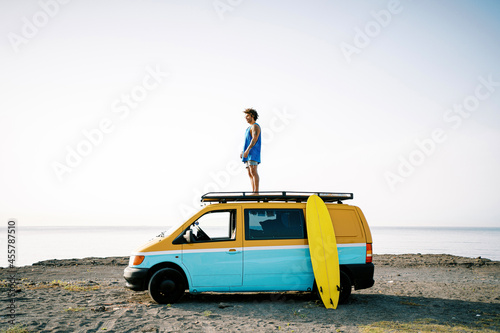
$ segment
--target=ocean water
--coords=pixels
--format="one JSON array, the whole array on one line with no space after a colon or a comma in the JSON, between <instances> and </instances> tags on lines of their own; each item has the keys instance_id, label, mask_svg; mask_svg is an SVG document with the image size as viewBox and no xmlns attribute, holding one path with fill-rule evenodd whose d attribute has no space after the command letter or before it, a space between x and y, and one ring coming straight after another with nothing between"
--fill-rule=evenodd
<instances>
[{"instance_id":1,"label":"ocean water","mask_svg":"<svg viewBox=\"0 0 500 333\"><path fill-rule=\"evenodd\" d=\"M92 257L127 256L134 250L168 228L156 227L77 227L25 227L19 226L16 231L16 266L23 266L50 259L66 259ZM7 249L5 232L1 232L0 237L0 249L6 249L0 252L0 267L7 267Z\"/></svg>"},{"instance_id":2,"label":"ocean water","mask_svg":"<svg viewBox=\"0 0 500 333\"><path fill-rule=\"evenodd\" d=\"M373 250L375 254L401 254L410 253L433 254L449 254L475 258L480 257L500 261L500 228L476 228L472 227L468 228L438 227L371 227L371 231L373 240Z\"/></svg>"},{"instance_id":3,"label":"ocean water","mask_svg":"<svg viewBox=\"0 0 500 333\"><path fill-rule=\"evenodd\" d=\"M16 266L23 266L47 259L65 259L91 257L127 256L138 247L168 228L156 226L140 227L21 227L17 227L16 240ZM392 227L371 227L373 242L373 249L375 254L400 254L411 253L434 254L449 254L470 257L480 257L495 260L500 260L500 228L462 228ZM4 229L0 234L0 267L8 266L7 257L7 237Z\"/></svg>"}]
</instances>

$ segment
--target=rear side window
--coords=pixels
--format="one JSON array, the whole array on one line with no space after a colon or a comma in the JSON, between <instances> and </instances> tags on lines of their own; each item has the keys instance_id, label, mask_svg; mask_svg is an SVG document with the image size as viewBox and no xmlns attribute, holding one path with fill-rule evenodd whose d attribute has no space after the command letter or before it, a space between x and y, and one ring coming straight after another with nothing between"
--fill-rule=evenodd
<instances>
[{"instance_id":1,"label":"rear side window","mask_svg":"<svg viewBox=\"0 0 500 333\"><path fill-rule=\"evenodd\" d=\"M303 210L299 209L247 209L245 212L245 240L288 239L302 239L306 238L306 230Z\"/></svg>"}]
</instances>

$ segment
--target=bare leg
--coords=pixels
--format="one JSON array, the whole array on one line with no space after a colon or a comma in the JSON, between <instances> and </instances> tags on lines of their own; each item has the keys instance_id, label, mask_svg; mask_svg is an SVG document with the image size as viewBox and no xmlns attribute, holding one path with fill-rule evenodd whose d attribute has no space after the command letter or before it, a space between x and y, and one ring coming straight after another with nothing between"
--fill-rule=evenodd
<instances>
[{"instance_id":1,"label":"bare leg","mask_svg":"<svg viewBox=\"0 0 500 333\"><path fill-rule=\"evenodd\" d=\"M249 167L249 174L251 179L253 192L256 193L260 192L259 191L260 179L257 169L257 165L252 165L250 166Z\"/></svg>"},{"instance_id":2,"label":"bare leg","mask_svg":"<svg viewBox=\"0 0 500 333\"><path fill-rule=\"evenodd\" d=\"M250 180L252 188L252 192L254 189L254 183L252 174L250 165L248 168L247 166L247 169Z\"/></svg>"}]
</instances>

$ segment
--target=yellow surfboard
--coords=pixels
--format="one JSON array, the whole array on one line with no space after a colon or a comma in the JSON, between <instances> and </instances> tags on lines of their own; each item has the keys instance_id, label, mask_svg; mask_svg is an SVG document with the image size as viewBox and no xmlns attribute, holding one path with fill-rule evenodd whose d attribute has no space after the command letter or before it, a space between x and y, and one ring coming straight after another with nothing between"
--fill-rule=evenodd
<instances>
[{"instance_id":1,"label":"yellow surfboard","mask_svg":"<svg viewBox=\"0 0 500 333\"><path fill-rule=\"evenodd\" d=\"M340 292L340 272L337 245L333 226L329 212L323 200L315 194L308 198L306 209L306 220L309 248L313 269L317 287L322 300L326 308L337 308Z\"/></svg>"}]
</instances>

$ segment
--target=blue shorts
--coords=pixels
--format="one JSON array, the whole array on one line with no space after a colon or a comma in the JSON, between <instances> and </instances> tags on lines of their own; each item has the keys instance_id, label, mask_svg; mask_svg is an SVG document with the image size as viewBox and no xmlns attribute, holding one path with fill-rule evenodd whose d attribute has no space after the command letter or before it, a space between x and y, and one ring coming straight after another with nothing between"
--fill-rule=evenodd
<instances>
[{"instance_id":1,"label":"blue shorts","mask_svg":"<svg viewBox=\"0 0 500 333\"><path fill-rule=\"evenodd\" d=\"M256 166L260 163L258 162L249 160L245 162L246 169L247 168L250 166Z\"/></svg>"}]
</instances>

